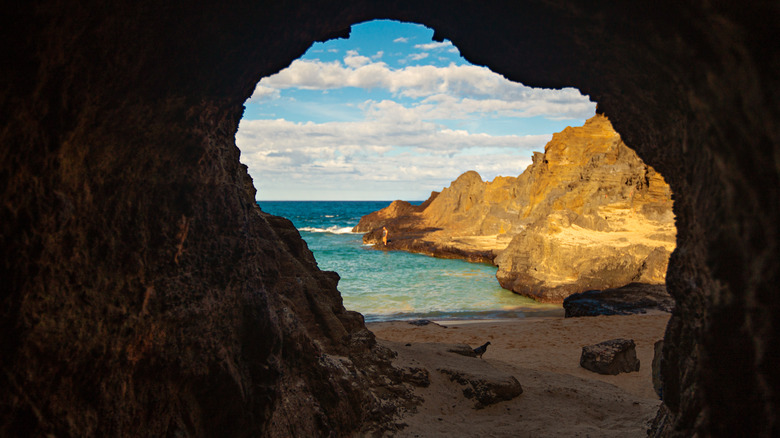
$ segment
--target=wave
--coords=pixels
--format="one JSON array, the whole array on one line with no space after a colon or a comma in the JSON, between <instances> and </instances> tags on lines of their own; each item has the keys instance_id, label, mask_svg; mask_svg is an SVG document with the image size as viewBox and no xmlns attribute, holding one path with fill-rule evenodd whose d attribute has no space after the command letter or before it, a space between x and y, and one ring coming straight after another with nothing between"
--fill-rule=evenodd
<instances>
[{"instance_id":1,"label":"wave","mask_svg":"<svg viewBox=\"0 0 780 438\"><path fill-rule=\"evenodd\" d=\"M315 233L345 234L358 234L352 232L352 227L340 227L336 225L327 228L305 227L299 228L299 231L303 231Z\"/></svg>"}]
</instances>

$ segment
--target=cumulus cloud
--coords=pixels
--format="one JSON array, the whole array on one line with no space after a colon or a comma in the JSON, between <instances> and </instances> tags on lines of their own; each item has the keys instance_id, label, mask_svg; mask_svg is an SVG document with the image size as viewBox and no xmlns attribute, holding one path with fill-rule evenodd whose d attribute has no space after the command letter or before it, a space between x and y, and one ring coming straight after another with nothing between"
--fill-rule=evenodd
<instances>
[{"instance_id":1,"label":"cumulus cloud","mask_svg":"<svg viewBox=\"0 0 780 438\"><path fill-rule=\"evenodd\" d=\"M275 99L280 97L280 92L278 89L264 86L258 83L252 95L248 101L251 103L258 103L266 100L270 100Z\"/></svg>"},{"instance_id":2,"label":"cumulus cloud","mask_svg":"<svg viewBox=\"0 0 780 438\"><path fill-rule=\"evenodd\" d=\"M355 122L300 123L282 119L268 120L242 120L236 140L242 152L249 154L261 151L268 153L290 150L314 152L316 148L349 152L357 150L375 152L388 151L394 148L410 148L419 153L430 154L456 155L459 151L475 147L522 149L528 157L532 148L541 149L552 136L543 135L519 136L515 135L499 136L450 129L438 124L416 118L414 110L400 106L396 102L386 101L372 105L367 120Z\"/></svg>"},{"instance_id":3,"label":"cumulus cloud","mask_svg":"<svg viewBox=\"0 0 780 438\"><path fill-rule=\"evenodd\" d=\"M425 44L416 44L414 47L418 49L425 50L432 50L444 48L448 48L453 46L450 41L446 41L442 42L433 42Z\"/></svg>"},{"instance_id":4,"label":"cumulus cloud","mask_svg":"<svg viewBox=\"0 0 780 438\"><path fill-rule=\"evenodd\" d=\"M551 136L491 136L450 129L428 122L406 120L402 113L394 118L373 119L361 122L297 123L281 119L273 120L243 120L236 139L242 154L241 161L249 166L250 172L258 182L259 196L263 198L296 185L307 194L313 189L327 187L343 196L351 188L360 187L364 193L384 193L392 186L392 198L405 196L410 199L424 199L431 190L439 190L448 185L455 177L468 170L476 170L487 180L499 175L519 175L530 163L530 149L539 149ZM382 195L369 195L365 198L384 199ZM486 147L495 149L489 154L484 153ZM406 122L398 125L398 119Z\"/></svg>"},{"instance_id":5,"label":"cumulus cloud","mask_svg":"<svg viewBox=\"0 0 780 438\"><path fill-rule=\"evenodd\" d=\"M558 89L546 89L532 88L510 81L484 67L452 64L443 68L431 65L412 66L396 69L391 68L384 62L376 62L351 50L342 62L325 62L314 60L296 60L286 69L261 81L252 99L275 96L269 91L296 88L315 90L325 90L342 88L347 86L365 89L385 89L395 94L412 98L428 98L428 104L449 105L453 107L453 100L460 100L462 108L480 108L481 112L500 111L518 117L529 117L543 115L571 118L585 118L592 114L595 105L573 88ZM416 60L418 55L428 55L424 52L412 57Z\"/></svg>"},{"instance_id":6,"label":"cumulus cloud","mask_svg":"<svg viewBox=\"0 0 780 438\"><path fill-rule=\"evenodd\" d=\"M573 88L559 90L531 88L508 80L484 67L452 64L446 66L416 65L394 68L381 60L384 54L381 50L368 58L351 49L338 61L296 60L285 70L261 80L249 102L264 103L280 98L285 89L332 90L353 87L368 90L386 90L393 98L388 100L385 93L375 100L366 100L351 110L351 121L297 122L283 119L265 120L242 120L235 140L242 153L241 161L249 166L250 174L255 178L260 198L269 199L268 192L293 190L298 186L302 194L328 187L340 199L394 199L405 195L409 199L424 199L431 190L440 190L466 170L477 170L487 181L499 175L519 175L530 163L531 151L542 149L552 135L492 135L469 130L474 119L543 117L547 118L584 119L593 116L595 105ZM449 42L415 45L420 53L409 55L408 59L457 49ZM388 192L390 186L397 196L364 195ZM407 38L396 38L395 43L407 43ZM310 106L305 112L311 114L318 112Z\"/></svg>"}]
</instances>

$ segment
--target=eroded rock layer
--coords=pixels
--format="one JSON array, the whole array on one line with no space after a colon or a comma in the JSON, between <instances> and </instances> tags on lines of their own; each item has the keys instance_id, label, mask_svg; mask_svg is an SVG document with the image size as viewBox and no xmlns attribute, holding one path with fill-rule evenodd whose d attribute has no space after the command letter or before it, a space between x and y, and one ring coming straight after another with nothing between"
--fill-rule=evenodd
<instances>
[{"instance_id":1,"label":"eroded rock layer","mask_svg":"<svg viewBox=\"0 0 780 438\"><path fill-rule=\"evenodd\" d=\"M533 163L523 174L528 201L520 213L532 219L494 260L498 266L497 278L504 288L547 302L561 302L572 293L620 287L632 282L660 285L664 282L669 255L675 246L675 232L670 189L659 173L647 165L625 144L606 118L597 115L581 127L569 128L554 136L545 148L544 154L536 154Z\"/></svg>"},{"instance_id":2,"label":"eroded rock layer","mask_svg":"<svg viewBox=\"0 0 780 438\"><path fill-rule=\"evenodd\" d=\"M545 302L561 302L569 295L595 289L617 288L632 282L663 285L669 256L675 245L675 232L670 189L659 173L642 162L633 150L627 147L604 116L596 115L580 127L570 127L559 133L546 145L544 153L536 153L531 166L518 177L500 177L485 183L476 172L470 171L462 175L440 193L435 192L423 205L415 206L397 200L386 208L362 218L353 231L366 232L363 241L381 249L400 249L440 256L495 263L499 268L497 276L503 287ZM390 241L385 246L381 239L383 226L389 230Z\"/></svg>"},{"instance_id":3,"label":"eroded rock layer","mask_svg":"<svg viewBox=\"0 0 780 438\"><path fill-rule=\"evenodd\" d=\"M193 0L186 2L39 0L4 4L0 20L0 352L0 434L9 436L228 435L283 436L346 435L364 427L369 418L393 410L371 401L371 389L392 396L393 389L367 383L383 359L363 333L359 318L341 310L333 276L315 269L291 226L276 224L258 212L233 140L244 103L261 77L274 74L303 53L315 41L344 35L351 24L379 17L422 23L434 28L436 39L450 39L466 59L533 87L575 86L590 96L642 159L663 174L675 194L677 248L670 258L666 284L677 303L664 340L661 368L665 401L651 433L655 436L780 436L780 370L776 365L780 342L780 255L776 223L780 223L780 102L779 7L776 1L730 2L495 1L491 2L415 0L321 2Z\"/></svg>"}]
</instances>

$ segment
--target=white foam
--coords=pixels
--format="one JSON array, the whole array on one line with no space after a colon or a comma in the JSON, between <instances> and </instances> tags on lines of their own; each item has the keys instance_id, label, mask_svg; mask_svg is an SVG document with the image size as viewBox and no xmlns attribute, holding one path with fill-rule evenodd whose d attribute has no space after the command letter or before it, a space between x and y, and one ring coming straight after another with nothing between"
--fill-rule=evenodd
<instances>
[{"instance_id":1,"label":"white foam","mask_svg":"<svg viewBox=\"0 0 780 438\"><path fill-rule=\"evenodd\" d=\"M345 234L357 234L352 232L352 227L340 227L336 225L327 228L303 227L298 230L316 233Z\"/></svg>"}]
</instances>

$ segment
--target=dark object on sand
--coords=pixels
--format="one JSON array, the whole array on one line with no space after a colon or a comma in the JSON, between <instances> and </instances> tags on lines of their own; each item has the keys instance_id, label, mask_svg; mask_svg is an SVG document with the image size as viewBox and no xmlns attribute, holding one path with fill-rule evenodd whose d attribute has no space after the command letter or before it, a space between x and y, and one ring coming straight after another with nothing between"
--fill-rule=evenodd
<instances>
[{"instance_id":1,"label":"dark object on sand","mask_svg":"<svg viewBox=\"0 0 780 438\"><path fill-rule=\"evenodd\" d=\"M624 315L645 313L649 310L658 310L666 312L671 312L674 306L674 299L667 293L665 285L657 285L637 283L632 283L619 288L607 289L602 291L594 290L574 294L564 299L565 318L573 317L607 315Z\"/></svg>"},{"instance_id":2,"label":"dark object on sand","mask_svg":"<svg viewBox=\"0 0 780 438\"><path fill-rule=\"evenodd\" d=\"M486 351L488 345L490 345L490 342L487 342L481 346L474 349L474 353L480 358L482 358L482 356Z\"/></svg>"},{"instance_id":3,"label":"dark object on sand","mask_svg":"<svg viewBox=\"0 0 780 438\"><path fill-rule=\"evenodd\" d=\"M640 362L636 357L635 344L633 340L621 339L613 339L593 345L583 347L580 362L582 367L594 372L607 375L616 375L622 372L632 372L639 371L640 366Z\"/></svg>"},{"instance_id":4,"label":"dark object on sand","mask_svg":"<svg viewBox=\"0 0 780 438\"><path fill-rule=\"evenodd\" d=\"M408 321L408 323L413 325L420 326L424 326L432 323L432 321L424 319L419 319L421 320L414 320Z\"/></svg>"}]
</instances>

